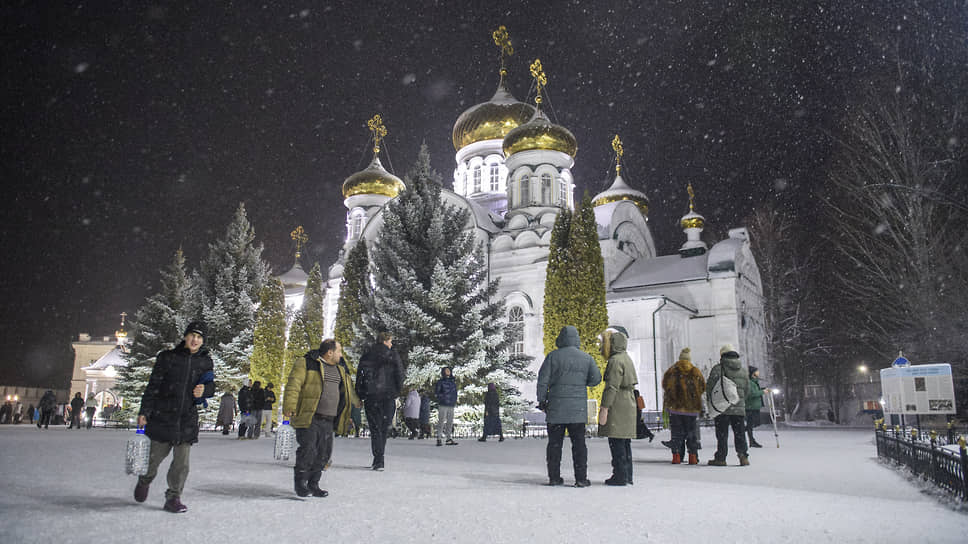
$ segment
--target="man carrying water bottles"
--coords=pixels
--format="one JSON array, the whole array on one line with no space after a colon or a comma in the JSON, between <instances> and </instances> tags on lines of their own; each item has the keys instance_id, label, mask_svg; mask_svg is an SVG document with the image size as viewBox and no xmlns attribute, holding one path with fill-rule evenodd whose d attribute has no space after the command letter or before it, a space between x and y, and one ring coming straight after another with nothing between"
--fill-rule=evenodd
<instances>
[{"instance_id":1,"label":"man carrying water bottles","mask_svg":"<svg viewBox=\"0 0 968 544\"><path fill-rule=\"evenodd\" d=\"M306 353L304 364L294 364L286 385L282 411L289 418L296 433L297 448L294 472L294 488L297 496L327 497L329 492L319 487L323 469L331 457L334 439L334 426L344 425L350 417L351 406L359 407L360 402L354 391L345 363L341 361L342 355L341 345L335 339L325 339L317 349Z\"/></svg>"},{"instance_id":2,"label":"man carrying water bottles","mask_svg":"<svg viewBox=\"0 0 968 544\"><path fill-rule=\"evenodd\" d=\"M182 342L173 349L163 351L159 353L143 395L138 418L138 426L145 426L145 433L151 440L149 466L146 474L139 477L133 496L137 502L144 502L148 496L149 486L156 475L161 462L173 451L173 457L167 475L168 488L165 493L164 510L174 513L186 513L187 507L179 500L188 475L190 446L198 441L199 422L196 405L213 396L215 391L214 383L213 362L203 345L207 325L201 321L194 321L189 324L184 333Z\"/></svg>"}]
</instances>

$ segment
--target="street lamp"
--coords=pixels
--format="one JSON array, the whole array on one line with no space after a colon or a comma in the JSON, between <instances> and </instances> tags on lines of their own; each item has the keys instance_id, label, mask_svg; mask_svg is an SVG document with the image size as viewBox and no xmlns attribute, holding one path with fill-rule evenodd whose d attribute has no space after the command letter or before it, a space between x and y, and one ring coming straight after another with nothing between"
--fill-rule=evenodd
<instances>
[{"instance_id":1,"label":"street lamp","mask_svg":"<svg viewBox=\"0 0 968 544\"><path fill-rule=\"evenodd\" d=\"M868 376L869 380L869 383L873 383L872 374L869 373L869 370L867 366L862 364L858 366L858 371Z\"/></svg>"}]
</instances>

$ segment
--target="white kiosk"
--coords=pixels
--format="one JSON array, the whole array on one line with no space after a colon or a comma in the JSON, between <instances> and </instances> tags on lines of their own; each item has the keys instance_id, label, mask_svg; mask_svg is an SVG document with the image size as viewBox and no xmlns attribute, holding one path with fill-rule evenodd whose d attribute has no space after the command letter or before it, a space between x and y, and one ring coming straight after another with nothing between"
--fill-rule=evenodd
<instances>
[{"instance_id":1,"label":"white kiosk","mask_svg":"<svg viewBox=\"0 0 968 544\"><path fill-rule=\"evenodd\" d=\"M898 357L890 368L880 370L884 415L915 415L919 418L921 414L932 415L952 415L956 413L956 407L952 372L950 364L935 364L911 365L904 357Z\"/></svg>"}]
</instances>

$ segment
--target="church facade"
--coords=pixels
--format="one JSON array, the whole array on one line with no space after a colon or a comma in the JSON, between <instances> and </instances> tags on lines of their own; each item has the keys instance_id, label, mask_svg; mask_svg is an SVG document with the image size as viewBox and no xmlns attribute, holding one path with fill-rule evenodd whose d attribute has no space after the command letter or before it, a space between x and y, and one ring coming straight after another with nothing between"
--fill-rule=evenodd
<instances>
[{"instance_id":1,"label":"church facade","mask_svg":"<svg viewBox=\"0 0 968 544\"><path fill-rule=\"evenodd\" d=\"M699 239L706 219L693 210L690 186L690 211L680 221L686 240L677 254L658 256L648 221L649 201L645 194L629 186L621 176L622 144L617 137L613 143L617 156L614 183L593 199L604 265L609 323L625 327L630 334L628 351L636 365L641 392L649 410L662 409L661 374L675 362L681 348L691 347L694 362L705 374L718 362L720 345L733 344L746 362L767 369L761 281L745 227L732 228L727 238L709 247ZM508 321L524 325L512 348L533 357L535 373L543 359L543 317L544 287L552 227L560 210L575 209L573 168L578 144L569 129L552 123L541 109L542 84L539 80L536 106L517 101L505 87L506 70L502 68L499 86L492 98L463 112L454 123L452 139L456 153L452 187L441 190L444 201L469 210L467 228L484 248L491 277L499 280L499 295L505 303ZM357 243L371 244L381 233L383 207L405 189L404 182L384 169L379 159L379 142L386 132L377 116L369 124L375 140L373 160L367 168L348 177L342 187L347 216L343 256ZM343 268L342 258L329 267L324 304L325 336L333 334ZM535 384L521 384L521 391L533 400Z\"/></svg>"}]
</instances>

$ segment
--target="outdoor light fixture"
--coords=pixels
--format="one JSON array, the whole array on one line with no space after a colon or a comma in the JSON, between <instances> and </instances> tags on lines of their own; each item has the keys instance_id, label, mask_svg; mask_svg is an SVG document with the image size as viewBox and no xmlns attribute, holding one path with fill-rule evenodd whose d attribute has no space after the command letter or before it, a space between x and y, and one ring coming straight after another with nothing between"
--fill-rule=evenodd
<instances>
[{"instance_id":1,"label":"outdoor light fixture","mask_svg":"<svg viewBox=\"0 0 968 544\"><path fill-rule=\"evenodd\" d=\"M781 392L782 391L778 388L775 388L771 391L775 394L780 394Z\"/></svg>"}]
</instances>

